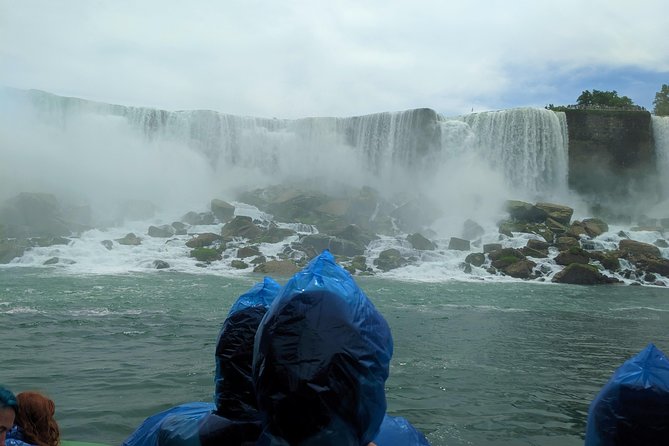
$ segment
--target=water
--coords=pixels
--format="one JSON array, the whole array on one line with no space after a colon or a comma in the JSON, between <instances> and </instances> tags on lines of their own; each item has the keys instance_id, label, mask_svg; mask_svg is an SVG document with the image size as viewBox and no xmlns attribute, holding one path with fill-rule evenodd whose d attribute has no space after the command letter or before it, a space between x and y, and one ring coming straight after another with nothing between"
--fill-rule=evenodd
<instances>
[{"instance_id":1,"label":"water","mask_svg":"<svg viewBox=\"0 0 669 446\"><path fill-rule=\"evenodd\" d=\"M396 345L387 387L388 412L405 417L425 433L433 445L582 445L588 404L617 367L652 341L662 350L669 351L669 290L660 287L584 287L530 283L458 282L424 283L361 276L355 279L389 321ZM189 401L212 401L215 338L232 302L261 277L163 272L104 275L65 274L58 270L7 267L0 269L0 337L3 341L3 363L0 369L0 381L15 390L36 389L47 392L57 402L57 417L65 438L119 444L145 417L176 404Z\"/></svg>"}]
</instances>

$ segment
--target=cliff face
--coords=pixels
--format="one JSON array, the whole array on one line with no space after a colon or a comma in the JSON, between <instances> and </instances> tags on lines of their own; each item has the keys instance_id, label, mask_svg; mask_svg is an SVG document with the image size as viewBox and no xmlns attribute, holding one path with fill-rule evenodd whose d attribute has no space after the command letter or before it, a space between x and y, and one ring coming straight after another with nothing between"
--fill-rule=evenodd
<instances>
[{"instance_id":1,"label":"cliff face","mask_svg":"<svg viewBox=\"0 0 669 446\"><path fill-rule=\"evenodd\" d=\"M569 141L569 187L584 195L613 198L627 198L636 193L649 194L657 193L657 181L656 158L652 133L650 112L644 111L590 110L570 109L566 111Z\"/></svg>"}]
</instances>

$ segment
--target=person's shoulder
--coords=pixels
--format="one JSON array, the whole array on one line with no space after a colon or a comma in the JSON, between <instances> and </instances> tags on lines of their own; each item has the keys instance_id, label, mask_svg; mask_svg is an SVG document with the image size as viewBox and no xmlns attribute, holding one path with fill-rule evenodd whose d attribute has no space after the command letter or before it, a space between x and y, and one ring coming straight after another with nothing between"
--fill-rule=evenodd
<instances>
[{"instance_id":1,"label":"person's shoulder","mask_svg":"<svg viewBox=\"0 0 669 446\"><path fill-rule=\"evenodd\" d=\"M5 441L5 446L35 446L31 444L18 439L12 438L7 438Z\"/></svg>"}]
</instances>

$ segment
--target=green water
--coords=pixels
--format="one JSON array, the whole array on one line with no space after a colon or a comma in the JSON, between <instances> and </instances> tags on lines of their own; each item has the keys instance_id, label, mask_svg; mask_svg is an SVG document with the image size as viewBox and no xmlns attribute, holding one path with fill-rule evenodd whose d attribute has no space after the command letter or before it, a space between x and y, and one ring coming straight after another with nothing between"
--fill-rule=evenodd
<instances>
[{"instance_id":1,"label":"green water","mask_svg":"<svg viewBox=\"0 0 669 446\"><path fill-rule=\"evenodd\" d=\"M386 317L393 331L395 349L387 391L389 413L406 417L425 433L433 445L582 445L588 405L615 368L650 342L669 353L669 289L640 287L584 287L527 283L410 283L360 277L358 283ZM47 392L56 402L58 420L65 439L120 444L146 416L176 404L189 401L210 401L213 392L214 350L216 336L232 302L261 277L233 278L175 273L111 276L66 276L40 270L0 269L0 338L2 342L1 382L16 391L35 389Z\"/></svg>"}]
</instances>

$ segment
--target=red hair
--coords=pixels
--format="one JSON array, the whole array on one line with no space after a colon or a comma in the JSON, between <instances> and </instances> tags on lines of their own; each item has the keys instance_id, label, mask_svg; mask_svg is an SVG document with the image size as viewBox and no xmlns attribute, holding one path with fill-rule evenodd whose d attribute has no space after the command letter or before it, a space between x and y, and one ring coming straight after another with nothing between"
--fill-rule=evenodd
<instances>
[{"instance_id":1,"label":"red hair","mask_svg":"<svg viewBox=\"0 0 669 446\"><path fill-rule=\"evenodd\" d=\"M58 446L60 443L60 434L58 424L54 418L55 410L55 404L52 400L37 392L20 392L17 396L19 404L19 409L14 423L21 428L23 432L25 441L36 446Z\"/></svg>"}]
</instances>

